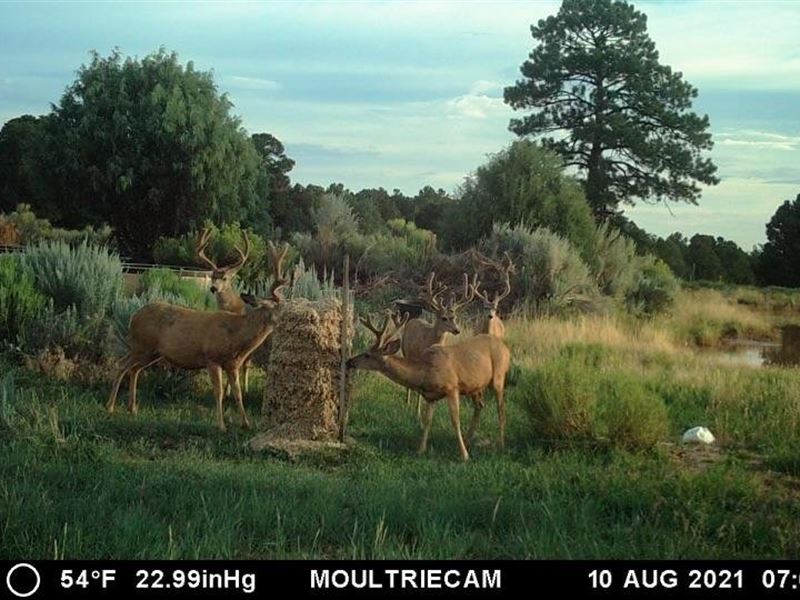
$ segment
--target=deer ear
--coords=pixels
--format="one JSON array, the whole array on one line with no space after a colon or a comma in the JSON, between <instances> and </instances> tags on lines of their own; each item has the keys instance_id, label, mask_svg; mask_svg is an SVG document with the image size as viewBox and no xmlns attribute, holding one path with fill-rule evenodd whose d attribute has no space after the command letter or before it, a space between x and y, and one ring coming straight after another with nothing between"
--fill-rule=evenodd
<instances>
[{"instance_id":1,"label":"deer ear","mask_svg":"<svg viewBox=\"0 0 800 600\"><path fill-rule=\"evenodd\" d=\"M397 353L400 349L401 344L401 340L398 338L393 340L386 344L383 350L382 354L387 355L392 355Z\"/></svg>"}]
</instances>

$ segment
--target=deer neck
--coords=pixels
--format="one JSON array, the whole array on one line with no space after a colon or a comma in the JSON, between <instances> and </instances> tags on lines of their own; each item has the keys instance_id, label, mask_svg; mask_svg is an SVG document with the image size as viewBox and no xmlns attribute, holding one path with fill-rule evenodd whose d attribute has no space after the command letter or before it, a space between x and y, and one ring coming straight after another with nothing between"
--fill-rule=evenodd
<instances>
[{"instance_id":1,"label":"deer neck","mask_svg":"<svg viewBox=\"0 0 800 600\"><path fill-rule=\"evenodd\" d=\"M431 327L430 331L429 342L428 346L436 344L441 344L443 343L448 332L444 328L440 323L441 322L437 319L436 323Z\"/></svg>"},{"instance_id":2,"label":"deer neck","mask_svg":"<svg viewBox=\"0 0 800 600\"><path fill-rule=\"evenodd\" d=\"M218 290L215 295L217 303L219 309L240 314L244 314L246 310L246 305L242 299L231 289Z\"/></svg>"},{"instance_id":3,"label":"deer neck","mask_svg":"<svg viewBox=\"0 0 800 600\"><path fill-rule=\"evenodd\" d=\"M406 387L417 388L421 386L425 373L424 363L410 360L405 358L392 355L384 357L380 371L390 379Z\"/></svg>"}]
</instances>

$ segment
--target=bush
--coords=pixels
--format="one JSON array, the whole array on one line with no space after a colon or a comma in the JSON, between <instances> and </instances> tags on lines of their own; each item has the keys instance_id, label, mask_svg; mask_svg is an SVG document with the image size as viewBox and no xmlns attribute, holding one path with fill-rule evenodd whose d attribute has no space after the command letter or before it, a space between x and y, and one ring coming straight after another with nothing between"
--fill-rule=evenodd
<instances>
[{"instance_id":1,"label":"bush","mask_svg":"<svg viewBox=\"0 0 800 600\"><path fill-rule=\"evenodd\" d=\"M29 321L20 335L20 345L27 354L37 354L49 350L61 350L66 357L87 359L98 361L107 356L110 350L111 328L105 318L91 317L82 317L74 306L70 306L63 310L58 310L50 299L45 309L41 311L35 320Z\"/></svg>"},{"instance_id":2,"label":"bush","mask_svg":"<svg viewBox=\"0 0 800 600\"><path fill-rule=\"evenodd\" d=\"M519 396L529 417L532 432L535 437L547 440L587 440L596 438L595 423L595 415L597 399L596 381L589 376L584 366L575 361L562 359L547 364L535 370L523 371L519 376L514 395Z\"/></svg>"},{"instance_id":3,"label":"bush","mask_svg":"<svg viewBox=\"0 0 800 600\"><path fill-rule=\"evenodd\" d=\"M494 225L491 236L481 242L481 251L499 261L506 251L515 262L517 274L512 281L512 296L517 302L538 313L561 312L567 309L591 310L601 307L598 289L588 267L576 249L565 239L544 228L531 229L523 225L511 226L507 224Z\"/></svg>"},{"instance_id":4,"label":"bush","mask_svg":"<svg viewBox=\"0 0 800 600\"><path fill-rule=\"evenodd\" d=\"M0 256L0 338L14 344L18 342L19 335L32 320L36 319L47 303L46 299L35 287L33 277L21 266L21 257L13 255Z\"/></svg>"},{"instance_id":5,"label":"bush","mask_svg":"<svg viewBox=\"0 0 800 600\"><path fill-rule=\"evenodd\" d=\"M636 278L636 245L634 241L626 236L618 229L606 222L596 228L590 267L595 274L597 284L601 293L617 298L623 298L631 289Z\"/></svg>"},{"instance_id":6,"label":"bush","mask_svg":"<svg viewBox=\"0 0 800 600\"><path fill-rule=\"evenodd\" d=\"M309 300L317 300L337 296L339 291L334 282L333 272L325 273L320 277L314 265L306 267L302 257L293 268L292 275L294 279L293 285L283 289L284 295L287 299L303 298ZM257 282L249 287L249 291L257 298L266 298L269 294L273 279L269 277Z\"/></svg>"},{"instance_id":7,"label":"bush","mask_svg":"<svg viewBox=\"0 0 800 600\"><path fill-rule=\"evenodd\" d=\"M604 382L599 388L598 412L597 416L602 432L609 440L610 444L632 450L653 448L659 441L665 440L669 430L669 420L666 407L661 397L646 388L642 383L628 375L621 374Z\"/></svg>"},{"instance_id":8,"label":"bush","mask_svg":"<svg viewBox=\"0 0 800 600\"><path fill-rule=\"evenodd\" d=\"M266 244L263 238L247 230L243 230L238 223L226 224L219 228L209 221L204 225L211 229L211 239L206 253L210 259L220 266L232 263L240 257L235 247L243 248L243 236L247 234L250 244L250 253L247 261L238 274L239 279L246 283L251 283L261 277L266 267ZM192 266L206 269L206 265L198 260L196 250L199 232L193 231L178 237L160 237L153 246L153 260L162 265Z\"/></svg>"},{"instance_id":9,"label":"bush","mask_svg":"<svg viewBox=\"0 0 800 600\"><path fill-rule=\"evenodd\" d=\"M532 436L547 441L589 441L632 450L649 449L668 435L669 423L666 407L661 397L649 390L633 375L618 372L610 373L602 368L605 358L602 346L565 346L558 358L534 370L521 369L512 395L520 400L528 415Z\"/></svg>"},{"instance_id":10,"label":"bush","mask_svg":"<svg viewBox=\"0 0 800 600\"><path fill-rule=\"evenodd\" d=\"M172 303L200 310L215 309L216 305L213 295L199 286L195 281L182 277L175 272L168 269L152 269L143 273L140 279L140 295L150 298L157 299L169 298Z\"/></svg>"},{"instance_id":11,"label":"bush","mask_svg":"<svg viewBox=\"0 0 800 600\"><path fill-rule=\"evenodd\" d=\"M102 318L122 293L122 266L118 256L105 247L91 245L85 242L73 246L61 241L47 241L29 248L23 257L23 264L35 281L39 291L53 300L54 308L59 311L74 307L80 317L89 319Z\"/></svg>"},{"instance_id":12,"label":"bush","mask_svg":"<svg viewBox=\"0 0 800 600\"><path fill-rule=\"evenodd\" d=\"M83 230L70 230L53 227L47 219L37 218L29 205L23 203L18 205L15 211L5 215L0 215L0 243L32 245L45 241L58 241L73 244L83 242L95 245L107 245L111 240L111 227L104 226L96 230L90 226L86 226Z\"/></svg>"},{"instance_id":13,"label":"bush","mask_svg":"<svg viewBox=\"0 0 800 600\"><path fill-rule=\"evenodd\" d=\"M635 264L636 268L634 282L626 297L628 305L633 311L649 315L665 312L673 306L680 288L679 282L668 266L662 260L649 256L636 257Z\"/></svg>"}]
</instances>

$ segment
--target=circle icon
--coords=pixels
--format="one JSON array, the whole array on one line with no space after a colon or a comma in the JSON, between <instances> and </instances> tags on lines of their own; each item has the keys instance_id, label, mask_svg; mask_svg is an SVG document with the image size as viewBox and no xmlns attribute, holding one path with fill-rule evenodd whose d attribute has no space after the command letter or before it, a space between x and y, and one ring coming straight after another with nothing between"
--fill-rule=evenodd
<instances>
[{"instance_id":1,"label":"circle icon","mask_svg":"<svg viewBox=\"0 0 800 600\"><path fill-rule=\"evenodd\" d=\"M39 588L41 581L40 575L36 568L27 563L19 563L9 570L6 577L6 585L9 591L15 596L21 598L26 598L32 596ZM24 568L35 577L35 583L29 591L25 592L17 590L12 584L12 574L20 568Z\"/></svg>"}]
</instances>

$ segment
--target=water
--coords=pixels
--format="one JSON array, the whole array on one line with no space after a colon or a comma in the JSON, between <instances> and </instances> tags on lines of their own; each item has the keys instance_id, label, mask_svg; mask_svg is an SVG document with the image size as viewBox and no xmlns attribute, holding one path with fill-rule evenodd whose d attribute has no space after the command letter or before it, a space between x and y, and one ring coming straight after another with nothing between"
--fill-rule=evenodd
<instances>
[{"instance_id":1,"label":"water","mask_svg":"<svg viewBox=\"0 0 800 600\"><path fill-rule=\"evenodd\" d=\"M725 351L719 353L719 361L735 366L776 366L789 367L800 366L800 326L795 325L782 326L781 343L769 343L746 340L735 341L729 344Z\"/></svg>"}]
</instances>

